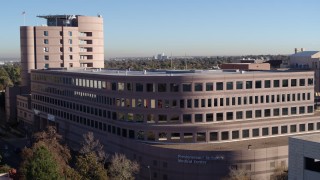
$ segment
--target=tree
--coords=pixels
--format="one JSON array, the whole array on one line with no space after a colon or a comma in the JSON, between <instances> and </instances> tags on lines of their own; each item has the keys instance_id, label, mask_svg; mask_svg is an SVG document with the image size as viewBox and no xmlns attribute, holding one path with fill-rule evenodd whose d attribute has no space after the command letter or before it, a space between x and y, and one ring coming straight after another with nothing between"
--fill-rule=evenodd
<instances>
[{"instance_id":1,"label":"tree","mask_svg":"<svg viewBox=\"0 0 320 180\"><path fill-rule=\"evenodd\" d=\"M99 142L99 140L94 138L94 136L92 132L88 132L88 133L83 135L83 139L82 146L79 152L81 154L86 154L93 153L97 156L97 160L102 163L104 164L106 159L107 159L108 155L105 153L103 149L103 145Z\"/></svg>"},{"instance_id":2,"label":"tree","mask_svg":"<svg viewBox=\"0 0 320 180\"><path fill-rule=\"evenodd\" d=\"M272 180L288 180L288 168L285 166L279 166L275 168L274 171L274 172L271 177Z\"/></svg>"},{"instance_id":3,"label":"tree","mask_svg":"<svg viewBox=\"0 0 320 180\"><path fill-rule=\"evenodd\" d=\"M104 164L107 156L103 150L103 146L100 144L99 140L96 140L92 132L88 132L88 133L83 135L84 142L83 140L82 145L82 146L76 159L76 169L82 177L84 179L97 179L101 180L108 179L106 169L104 169Z\"/></svg>"},{"instance_id":4,"label":"tree","mask_svg":"<svg viewBox=\"0 0 320 180\"><path fill-rule=\"evenodd\" d=\"M113 155L111 159L111 163L108 169L109 174L112 179L115 180L132 180L134 179L134 175L138 173L140 168L138 163L135 161L130 161L129 158L128 160L124 154L119 154L117 153Z\"/></svg>"},{"instance_id":5,"label":"tree","mask_svg":"<svg viewBox=\"0 0 320 180\"><path fill-rule=\"evenodd\" d=\"M93 153L86 153L88 154L80 155L78 156L76 162L76 168L78 172L82 177L81 179L86 180L96 179L97 180L104 180L108 179L107 172L104 168L104 166L103 164L98 162L98 160L97 156Z\"/></svg>"},{"instance_id":6,"label":"tree","mask_svg":"<svg viewBox=\"0 0 320 180\"><path fill-rule=\"evenodd\" d=\"M44 146L51 152L52 152L54 157L57 161L59 163L60 171L62 174L66 174L71 171L70 170L70 165L69 167L68 163L71 158L71 156L69 148L65 145L63 145L62 136L60 135L56 132L56 128L53 126L48 126L46 130L41 132L36 133L34 134L35 144L40 142L44 143Z\"/></svg>"},{"instance_id":7,"label":"tree","mask_svg":"<svg viewBox=\"0 0 320 180\"><path fill-rule=\"evenodd\" d=\"M251 176L249 171L248 171L244 169L240 169L230 168L229 174L227 178L224 179L229 180L248 180L252 179L249 177Z\"/></svg>"},{"instance_id":8,"label":"tree","mask_svg":"<svg viewBox=\"0 0 320 180\"><path fill-rule=\"evenodd\" d=\"M63 145L62 137L56 131L55 127L51 126L50 126L44 131L36 133L33 137L35 142L34 143L32 147L33 148L25 148L22 152L22 157L23 161L20 166L21 171L25 171L26 169L26 165L29 159L33 157L33 153L34 149L39 148L37 147L43 146L50 151L55 161L59 164L58 168L60 176L65 178L68 179L79 179L79 175L74 169L70 167L69 162L71 160L71 156L69 148L65 145Z\"/></svg>"},{"instance_id":9,"label":"tree","mask_svg":"<svg viewBox=\"0 0 320 180\"><path fill-rule=\"evenodd\" d=\"M50 152L45 146L40 146L36 148L35 148L32 155L28 160L26 164L26 169L25 176L27 180L41 179L54 180L59 179L60 177L59 173L58 164L54 159L53 155Z\"/></svg>"}]
</instances>

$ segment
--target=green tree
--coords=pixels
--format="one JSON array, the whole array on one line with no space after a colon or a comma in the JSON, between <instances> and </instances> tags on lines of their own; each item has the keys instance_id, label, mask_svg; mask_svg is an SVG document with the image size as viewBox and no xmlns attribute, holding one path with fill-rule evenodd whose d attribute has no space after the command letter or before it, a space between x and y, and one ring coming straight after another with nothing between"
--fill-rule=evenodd
<instances>
[{"instance_id":1,"label":"green tree","mask_svg":"<svg viewBox=\"0 0 320 180\"><path fill-rule=\"evenodd\" d=\"M76 162L76 168L78 172L82 177L80 178L83 180L89 180L93 179L98 180L104 180L108 179L107 172L104 168L104 165L98 161L98 159L97 157L93 152L81 155L78 156Z\"/></svg>"},{"instance_id":2,"label":"green tree","mask_svg":"<svg viewBox=\"0 0 320 180\"><path fill-rule=\"evenodd\" d=\"M88 132L88 133L83 135L83 139L82 146L76 159L76 169L82 177L82 179L96 179L103 180L108 179L107 172L105 168L104 170L104 164L107 156L103 150L103 146L100 144L99 140L96 140L92 132Z\"/></svg>"},{"instance_id":3,"label":"green tree","mask_svg":"<svg viewBox=\"0 0 320 180\"><path fill-rule=\"evenodd\" d=\"M70 168L69 161L71 160L71 156L69 148L65 145L63 143L61 135L59 135L56 131L55 127L51 126L49 126L45 131L39 132L33 135L35 143L33 144L32 148L25 148L22 152L22 158L23 160L20 166L20 170L22 171L26 171L26 165L29 159L33 157L33 153L34 149L39 148L37 147L43 146L50 151L55 161L59 164L58 168L60 176L65 178L66 179L80 179L80 175L71 167Z\"/></svg>"},{"instance_id":4,"label":"green tree","mask_svg":"<svg viewBox=\"0 0 320 180\"><path fill-rule=\"evenodd\" d=\"M134 179L134 175L138 173L140 168L139 164L135 161L132 161L126 158L127 157L123 154L119 154L117 153L113 155L111 159L111 163L108 169L108 173L109 173L111 179L116 180L132 180Z\"/></svg>"},{"instance_id":5,"label":"green tree","mask_svg":"<svg viewBox=\"0 0 320 180\"><path fill-rule=\"evenodd\" d=\"M53 156L48 149L44 146L40 146L34 149L32 157L27 161L26 166L26 172L25 176L27 180L40 180L44 179L49 180L56 180L61 178L59 174L58 164L55 160Z\"/></svg>"},{"instance_id":6,"label":"green tree","mask_svg":"<svg viewBox=\"0 0 320 180\"><path fill-rule=\"evenodd\" d=\"M6 70L2 67L0 67L0 90L6 90L4 89L8 86L12 86L13 84L9 76L9 75Z\"/></svg>"}]
</instances>

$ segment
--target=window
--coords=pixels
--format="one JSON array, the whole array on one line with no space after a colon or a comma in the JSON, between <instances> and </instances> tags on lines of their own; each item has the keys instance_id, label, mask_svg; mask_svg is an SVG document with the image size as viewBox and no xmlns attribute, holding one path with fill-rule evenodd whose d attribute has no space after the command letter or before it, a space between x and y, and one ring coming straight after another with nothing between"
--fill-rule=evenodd
<instances>
[{"instance_id":1,"label":"window","mask_svg":"<svg viewBox=\"0 0 320 180\"><path fill-rule=\"evenodd\" d=\"M141 83L136 83L136 92L143 92L143 84Z\"/></svg>"},{"instance_id":2,"label":"window","mask_svg":"<svg viewBox=\"0 0 320 180\"><path fill-rule=\"evenodd\" d=\"M73 55L69 55L69 59L72 60L73 60Z\"/></svg>"},{"instance_id":3,"label":"window","mask_svg":"<svg viewBox=\"0 0 320 180\"><path fill-rule=\"evenodd\" d=\"M279 87L280 87L280 83L279 80L274 80L273 82L273 86L274 88Z\"/></svg>"},{"instance_id":4,"label":"window","mask_svg":"<svg viewBox=\"0 0 320 180\"><path fill-rule=\"evenodd\" d=\"M229 132L228 131L225 131L221 132L221 140L229 140Z\"/></svg>"},{"instance_id":5,"label":"window","mask_svg":"<svg viewBox=\"0 0 320 180\"><path fill-rule=\"evenodd\" d=\"M236 81L236 88L237 90L242 89L243 89L243 82L241 81Z\"/></svg>"},{"instance_id":6,"label":"window","mask_svg":"<svg viewBox=\"0 0 320 180\"><path fill-rule=\"evenodd\" d=\"M158 83L158 92L166 92L167 87L166 89L166 83Z\"/></svg>"},{"instance_id":7,"label":"window","mask_svg":"<svg viewBox=\"0 0 320 180\"><path fill-rule=\"evenodd\" d=\"M288 79L283 79L282 82L282 87L288 87Z\"/></svg>"},{"instance_id":8,"label":"window","mask_svg":"<svg viewBox=\"0 0 320 180\"><path fill-rule=\"evenodd\" d=\"M305 86L305 79L300 79L299 82L300 87L301 86Z\"/></svg>"},{"instance_id":9,"label":"window","mask_svg":"<svg viewBox=\"0 0 320 180\"><path fill-rule=\"evenodd\" d=\"M72 47L69 47L69 52L72 52L73 51Z\"/></svg>"},{"instance_id":10,"label":"window","mask_svg":"<svg viewBox=\"0 0 320 180\"><path fill-rule=\"evenodd\" d=\"M308 86L313 86L313 78L308 78Z\"/></svg>"},{"instance_id":11,"label":"window","mask_svg":"<svg viewBox=\"0 0 320 180\"><path fill-rule=\"evenodd\" d=\"M205 142L206 140L206 133L204 132L199 132L198 131L197 135L196 139L197 137L197 142Z\"/></svg>"},{"instance_id":12,"label":"window","mask_svg":"<svg viewBox=\"0 0 320 180\"><path fill-rule=\"evenodd\" d=\"M183 114L183 123L191 123L192 122L191 115L192 114Z\"/></svg>"},{"instance_id":13,"label":"window","mask_svg":"<svg viewBox=\"0 0 320 180\"><path fill-rule=\"evenodd\" d=\"M182 88L183 92L191 92L191 84L182 84Z\"/></svg>"},{"instance_id":14,"label":"window","mask_svg":"<svg viewBox=\"0 0 320 180\"><path fill-rule=\"evenodd\" d=\"M236 119L242 119L243 117L243 112L241 111L237 111L236 114Z\"/></svg>"},{"instance_id":15,"label":"window","mask_svg":"<svg viewBox=\"0 0 320 180\"><path fill-rule=\"evenodd\" d=\"M194 86L194 91L203 91L203 88L202 83L195 83Z\"/></svg>"},{"instance_id":16,"label":"window","mask_svg":"<svg viewBox=\"0 0 320 180\"><path fill-rule=\"evenodd\" d=\"M233 82L227 82L227 90L233 90Z\"/></svg>"},{"instance_id":17,"label":"window","mask_svg":"<svg viewBox=\"0 0 320 180\"><path fill-rule=\"evenodd\" d=\"M206 122L213 122L213 113L209 113L207 114L206 115Z\"/></svg>"},{"instance_id":18,"label":"window","mask_svg":"<svg viewBox=\"0 0 320 180\"><path fill-rule=\"evenodd\" d=\"M239 131L232 131L232 139L239 139Z\"/></svg>"},{"instance_id":19,"label":"window","mask_svg":"<svg viewBox=\"0 0 320 180\"><path fill-rule=\"evenodd\" d=\"M309 113L313 113L313 106L308 106L307 109L308 107L307 112Z\"/></svg>"},{"instance_id":20,"label":"window","mask_svg":"<svg viewBox=\"0 0 320 180\"><path fill-rule=\"evenodd\" d=\"M272 127L272 135L274 135L278 134L278 127Z\"/></svg>"},{"instance_id":21,"label":"window","mask_svg":"<svg viewBox=\"0 0 320 180\"><path fill-rule=\"evenodd\" d=\"M259 135L259 128L254 128L256 129L252 129L252 137L258 137Z\"/></svg>"},{"instance_id":22,"label":"window","mask_svg":"<svg viewBox=\"0 0 320 180\"><path fill-rule=\"evenodd\" d=\"M216 113L216 120L219 121L223 121L223 113Z\"/></svg>"},{"instance_id":23,"label":"window","mask_svg":"<svg viewBox=\"0 0 320 180\"><path fill-rule=\"evenodd\" d=\"M297 79L291 79L291 87L296 87L297 85Z\"/></svg>"},{"instance_id":24,"label":"window","mask_svg":"<svg viewBox=\"0 0 320 180\"><path fill-rule=\"evenodd\" d=\"M246 118L248 119L252 118L252 111L250 110L248 111L246 111Z\"/></svg>"},{"instance_id":25,"label":"window","mask_svg":"<svg viewBox=\"0 0 320 180\"><path fill-rule=\"evenodd\" d=\"M167 115L158 115L158 122L161 122L159 123L163 122L167 122Z\"/></svg>"},{"instance_id":26,"label":"window","mask_svg":"<svg viewBox=\"0 0 320 180\"><path fill-rule=\"evenodd\" d=\"M49 60L49 55L45 55L44 58L44 60Z\"/></svg>"},{"instance_id":27,"label":"window","mask_svg":"<svg viewBox=\"0 0 320 180\"><path fill-rule=\"evenodd\" d=\"M146 91L149 92L155 92L154 84L152 83L147 83L146 86Z\"/></svg>"},{"instance_id":28,"label":"window","mask_svg":"<svg viewBox=\"0 0 320 180\"><path fill-rule=\"evenodd\" d=\"M44 39L44 44L49 44L49 40L48 39Z\"/></svg>"},{"instance_id":29,"label":"window","mask_svg":"<svg viewBox=\"0 0 320 180\"><path fill-rule=\"evenodd\" d=\"M233 120L233 112L228 112L226 113L227 115L227 120Z\"/></svg>"},{"instance_id":30,"label":"window","mask_svg":"<svg viewBox=\"0 0 320 180\"><path fill-rule=\"evenodd\" d=\"M203 115L201 114L195 114L195 122L202 122L203 120Z\"/></svg>"},{"instance_id":31,"label":"window","mask_svg":"<svg viewBox=\"0 0 320 180\"><path fill-rule=\"evenodd\" d=\"M60 39L60 44L63 44L63 39Z\"/></svg>"},{"instance_id":32,"label":"window","mask_svg":"<svg viewBox=\"0 0 320 180\"><path fill-rule=\"evenodd\" d=\"M245 129L243 130L242 131L242 138L249 138L249 129Z\"/></svg>"},{"instance_id":33,"label":"window","mask_svg":"<svg viewBox=\"0 0 320 180\"><path fill-rule=\"evenodd\" d=\"M255 117L258 118L262 117L262 113L261 110L255 110Z\"/></svg>"},{"instance_id":34,"label":"window","mask_svg":"<svg viewBox=\"0 0 320 180\"><path fill-rule=\"evenodd\" d=\"M49 68L49 64L45 64L44 67L45 68Z\"/></svg>"},{"instance_id":35,"label":"window","mask_svg":"<svg viewBox=\"0 0 320 180\"><path fill-rule=\"evenodd\" d=\"M314 129L314 124L312 123L308 123L308 131L313 131Z\"/></svg>"},{"instance_id":36,"label":"window","mask_svg":"<svg viewBox=\"0 0 320 180\"><path fill-rule=\"evenodd\" d=\"M49 32L48 34L48 31L44 31L44 36L48 36Z\"/></svg>"},{"instance_id":37,"label":"window","mask_svg":"<svg viewBox=\"0 0 320 180\"><path fill-rule=\"evenodd\" d=\"M68 42L70 44L72 44L72 39L69 39Z\"/></svg>"},{"instance_id":38,"label":"window","mask_svg":"<svg viewBox=\"0 0 320 180\"><path fill-rule=\"evenodd\" d=\"M295 125L290 125L290 132L293 133L297 132L297 126Z\"/></svg>"},{"instance_id":39,"label":"window","mask_svg":"<svg viewBox=\"0 0 320 180\"><path fill-rule=\"evenodd\" d=\"M44 52L49 52L49 47L44 47Z\"/></svg>"},{"instance_id":40,"label":"window","mask_svg":"<svg viewBox=\"0 0 320 180\"><path fill-rule=\"evenodd\" d=\"M218 132L210 132L210 141L218 141Z\"/></svg>"},{"instance_id":41,"label":"window","mask_svg":"<svg viewBox=\"0 0 320 180\"><path fill-rule=\"evenodd\" d=\"M286 126L281 126L281 134L285 134L288 133L288 127Z\"/></svg>"},{"instance_id":42,"label":"window","mask_svg":"<svg viewBox=\"0 0 320 180\"><path fill-rule=\"evenodd\" d=\"M293 115L297 114L297 108L295 107L291 107L291 115Z\"/></svg>"},{"instance_id":43,"label":"window","mask_svg":"<svg viewBox=\"0 0 320 180\"><path fill-rule=\"evenodd\" d=\"M246 81L246 89L252 89L252 81Z\"/></svg>"},{"instance_id":44,"label":"window","mask_svg":"<svg viewBox=\"0 0 320 180\"><path fill-rule=\"evenodd\" d=\"M206 91L213 91L213 83L206 83Z\"/></svg>"},{"instance_id":45,"label":"window","mask_svg":"<svg viewBox=\"0 0 320 180\"><path fill-rule=\"evenodd\" d=\"M269 134L269 128L267 127L263 128L262 129L262 136L268 136Z\"/></svg>"},{"instance_id":46,"label":"window","mask_svg":"<svg viewBox=\"0 0 320 180\"><path fill-rule=\"evenodd\" d=\"M279 108L275 108L274 110L273 108L273 116L279 116L280 114L280 109Z\"/></svg>"},{"instance_id":47,"label":"window","mask_svg":"<svg viewBox=\"0 0 320 180\"><path fill-rule=\"evenodd\" d=\"M199 99L194 99L194 107L197 108L199 107Z\"/></svg>"},{"instance_id":48,"label":"window","mask_svg":"<svg viewBox=\"0 0 320 180\"><path fill-rule=\"evenodd\" d=\"M300 132L304 132L305 130L305 124L299 124L299 130Z\"/></svg>"},{"instance_id":49,"label":"window","mask_svg":"<svg viewBox=\"0 0 320 180\"><path fill-rule=\"evenodd\" d=\"M282 108L282 115L288 115L288 108Z\"/></svg>"},{"instance_id":50,"label":"window","mask_svg":"<svg viewBox=\"0 0 320 180\"><path fill-rule=\"evenodd\" d=\"M70 36L72 36L72 31L69 31L68 34Z\"/></svg>"},{"instance_id":51,"label":"window","mask_svg":"<svg viewBox=\"0 0 320 180\"><path fill-rule=\"evenodd\" d=\"M170 86L170 91L173 92L179 92L179 85L174 83L171 83Z\"/></svg>"},{"instance_id":52,"label":"window","mask_svg":"<svg viewBox=\"0 0 320 180\"><path fill-rule=\"evenodd\" d=\"M216 89L217 91L222 90L223 90L223 82L217 82L216 85Z\"/></svg>"},{"instance_id":53,"label":"window","mask_svg":"<svg viewBox=\"0 0 320 180\"><path fill-rule=\"evenodd\" d=\"M260 80L256 81L255 82L255 88L258 89L262 88L262 81Z\"/></svg>"},{"instance_id":54,"label":"window","mask_svg":"<svg viewBox=\"0 0 320 180\"><path fill-rule=\"evenodd\" d=\"M271 110L269 109L265 109L264 112L264 116L266 117L270 117L271 115Z\"/></svg>"},{"instance_id":55,"label":"window","mask_svg":"<svg viewBox=\"0 0 320 180\"><path fill-rule=\"evenodd\" d=\"M271 82L272 81L268 80L263 81L266 82L264 84L264 88L270 88L271 86Z\"/></svg>"}]
</instances>

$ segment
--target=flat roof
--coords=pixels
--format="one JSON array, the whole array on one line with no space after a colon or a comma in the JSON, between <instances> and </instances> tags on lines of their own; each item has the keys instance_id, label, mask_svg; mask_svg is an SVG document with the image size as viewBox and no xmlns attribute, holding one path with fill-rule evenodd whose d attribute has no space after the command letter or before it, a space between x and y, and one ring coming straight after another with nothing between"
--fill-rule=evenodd
<instances>
[{"instance_id":1,"label":"flat roof","mask_svg":"<svg viewBox=\"0 0 320 180\"><path fill-rule=\"evenodd\" d=\"M308 141L313 142L320 143L320 133L315 133L317 134L313 134L301 135L292 137L292 138L297 139L305 140Z\"/></svg>"},{"instance_id":2,"label":"flat roof","mask_svg":"<svg viewBox=\"0 0 320 180\"><path fill-rule=\"evenodd\" d=\"M247 71L235 69L235 70L222 69L216 70L146 70L142 71L120 70L115 70L96 68L81 68L63 69L53 68L55 69L35 70L31 70L34 71L45 71L58 72L73 73L94 74L106 75L123 76L185 76L206 75L218 75L251 74L262 74L269 73L267 74L278 73L282 73L299 72L303 73L308 72L312 72L313 74L313 71L307 70L302 71L296 70L267 70L261 71L263 70L255 71Z\"/></svg>"}]
</instances>

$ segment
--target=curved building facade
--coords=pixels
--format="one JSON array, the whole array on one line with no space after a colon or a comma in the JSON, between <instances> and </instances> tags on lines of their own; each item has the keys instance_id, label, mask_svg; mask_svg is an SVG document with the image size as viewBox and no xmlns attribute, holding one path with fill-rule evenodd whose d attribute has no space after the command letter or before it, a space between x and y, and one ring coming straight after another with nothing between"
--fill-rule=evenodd
<instances>
[{"instance_id":1,"label":"curved building facade","mask_svg":"<svg viewBox=\"0 0 320 180\"><path fill-rule=\"evenodd\" d=\"M314 110L314 73L307 71L303 72L283 71L196 70L176 71L125 71L93 69L70 69L52 70L32 70L32 107L34 114L34 122L40 129L50 124L57 126L60 133L65 136L69 144L75 148L79 147L83 134L92 130L105 146L107 151L125 153L129 158L137 160L141 166L140 179L177 179L218 179L226 176L230 168L245 169L255 178L270 179L275 168L280 165L286 166L288 153L287 146L287 137L291 135L316 132L320 130L320 121Z\"/></svg>"}]
</instances>

